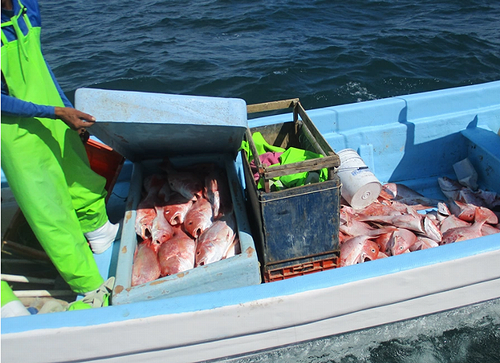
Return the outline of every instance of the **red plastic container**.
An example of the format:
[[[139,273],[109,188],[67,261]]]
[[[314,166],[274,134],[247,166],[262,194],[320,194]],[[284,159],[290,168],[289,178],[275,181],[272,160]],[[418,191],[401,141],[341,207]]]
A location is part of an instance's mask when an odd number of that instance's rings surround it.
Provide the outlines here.
[[[2,251],[12,255],[19,255],[42,260],[49,260],[39,243],[20,209],[18,209],[6,230],[3,239]],[[106,199],[108,200],[122,168],[125,158],[108,146],[94,140],[88,139],[85,144],[85,146],[92,170],[102,176],[106,178],[106,183],[105,188],[108,193]]]
[[[334,256],[325,259],[308,262],[285,267],[281,267],[273,269],[268,266],[268,268],[264,273],[264,282],[271,282],[281,280],[325,270],[336,268],[338,264],[339,256]]]
[[[88,139],[85,145],[91,168],[96,173],[106,178],[106,183],[105,188],[108,193],[107,199],[110,196],[118,177],[124,162],[125,158],[117,152],[108,146],[92,139]]]

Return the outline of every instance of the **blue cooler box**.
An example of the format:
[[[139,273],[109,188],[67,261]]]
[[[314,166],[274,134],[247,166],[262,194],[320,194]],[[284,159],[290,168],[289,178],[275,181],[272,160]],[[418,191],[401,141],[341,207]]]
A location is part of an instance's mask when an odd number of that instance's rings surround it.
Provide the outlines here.
[[[247,126],[246,102],[240,99],[160,94],[153,93],[91,89],[77,89],[75,96],[75,108],[95,116],[98,122],[90,129],[99,139],[133,162],[133,168],[118,256],[115,287],[112,296],[112,304],[120,304],[214,291],[261,283],[260,268],[246,212],[244,197],[237,173],[236,162],[237,153]],[[226,169],[238,230],[241,253],[223,260],[132,287],[131,282],[133,259],[137,244],[140,238],[135,231],[136,208],[141,198],[143,176],[159,171],[159,164],[164,157],[168,157],[174,167],[181,168],[200,163],[212,162]]]

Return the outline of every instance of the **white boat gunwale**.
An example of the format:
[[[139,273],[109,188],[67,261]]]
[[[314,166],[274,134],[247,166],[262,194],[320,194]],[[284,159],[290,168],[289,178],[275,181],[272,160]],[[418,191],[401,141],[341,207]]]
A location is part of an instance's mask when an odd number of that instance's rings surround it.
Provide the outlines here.
[[[99,309],[36,315],[2,320],[2,335],[41,329],[55,329],[93,325],[103,325],[108,323],[140,319],[166,314],[179,314],[213,309],[268,299],[274,297],[287,296],[299,293],[352,283],[358,281],[373,278],[422,267],[460,259],[484,253],[500,250],[500,239],[496,235],[492,235],[447,245],[432,249],[423,250],[361,264],[319,272],[290,279],[257,285],[206,293],[197,295],[191,295],[120,305]]]

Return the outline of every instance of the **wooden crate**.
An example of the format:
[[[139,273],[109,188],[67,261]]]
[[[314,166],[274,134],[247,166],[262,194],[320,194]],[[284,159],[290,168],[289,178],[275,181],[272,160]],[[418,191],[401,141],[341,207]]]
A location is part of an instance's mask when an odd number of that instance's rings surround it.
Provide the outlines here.
[[[327,168],[335,174],[335,168],[340,167],[340,159],[323,137],[305,111],[298,98],[293,99],[256,104],[247,106],[247,113],[255,113],[287,109],[293,109],[293,123],[288,123],[272,125],[261,128],[247,129],[245,137],[249,144],[260,175],[264,180],[266,192],[270,192],[269,180],[273,178],[296,173]],[[272,145],[284,148],[300,144],[306,147],[310,150],[322,155],[324,157],[280,166],[267,167],[260,162],[255,146],[252,141],[252,132],[264,130],[265,129],[266,137],[273,140]],[[302,140],[298,139],[298,134],[302,135]]]

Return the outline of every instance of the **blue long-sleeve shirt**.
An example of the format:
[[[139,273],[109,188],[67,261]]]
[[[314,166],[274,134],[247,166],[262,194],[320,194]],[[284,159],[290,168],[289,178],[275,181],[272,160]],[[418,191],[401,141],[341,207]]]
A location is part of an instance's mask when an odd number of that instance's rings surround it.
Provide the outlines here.
[[[7,115],[25,117],[29,117],[56,118],[55,111],[55,107],[50,105],[41,105],[21,100],[9,95],[8,85],[6,83],[2,73],[1,86],[1,111],[2,115]],[[22,1],[27,10],[27,14],[33,27],[41,27],[41,18],[38,4],[36,0],[24,0]],[[9,10],[1,9],[1,23],[9,21],[12,16],[18,13],[20,6],[17,0],[13,0],[13,10]],[[49,72],[65,106],[68,107],[73,107],[70,101],[69,101],[60,87],[50,67],[46,62]],[[14,40],[17,38],[13,27],[9,26],[2,29],[9,41]],[[21,16],[19,19],[19,26],[23,33],[27,34],[27,27]]]

